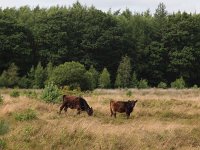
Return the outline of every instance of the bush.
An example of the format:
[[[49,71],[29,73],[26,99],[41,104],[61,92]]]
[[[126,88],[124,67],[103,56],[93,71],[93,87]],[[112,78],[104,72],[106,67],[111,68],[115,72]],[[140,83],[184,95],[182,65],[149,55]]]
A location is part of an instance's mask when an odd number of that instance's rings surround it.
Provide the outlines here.
[[[171,86],[172,88],[181,89],[185,88],[185,84],[186,85],[184,80],[181,76],[181,78],[177,79],[173,82],[172,81]]]
[[[18,75],[18,70],[19,70],[17,66],[13,63],[11,64],[10,65],[8,69],[3,71],[2,75],[0,77],[0,86],[7,87],[12,87],[16,86],[19,78]]]
[[[126,94],[128,97],[132,96],[132,91],[128,90],[126,93]]]
[[[9,131],[9,127],[7,123],[3,120],[1,120],[0,123],[0,135],[4,135],[5,134]]]
[[[131,75],[131,62],[129,57],[128,56],[124,56],[120,62],[119,67],[118,65],[117,75],[116,79],[115,84],[116,87],[120,87],[124,88],[126,87],[130,87]]]
[[[192,85],[194,86],[191,88],[196,89],[198,88],[198,85],[194,84],[196,85]]]
[[[10,94],[11,97],[19,97],[20,95],[19,91],[15,90],[13,90]]]
[[[38,94],[34,91],[25,91],[24,93],[28,98],[37,99],[38,98]]]
[[[157,87],[160,88],[166,89],[167,88],[167,84],[164,82],[160,82]]]
[[[136,88],[137,88],[138,84],[137,76],[135,72],[134,72],[132,76],[131,83],[131,87]]]
[[[141,79],[138,84],[138,88],[140,89],[144,89],[150,87],[148,85],[148,81],[144,79]]]
[[[15,115],[15,119],[19,121],[25,121],[32,120],[38,118],[36,116],[36,112],[35,111],[31,109],[28,109],[20,113],[16,113]]]
[[[3,97],[0,92],[0,104],[3,104]]]
[[[25,76],[21,78],[20,78],[18,82],[18,86],[21,88],[26,88],[26,89],[30,87],[31,87],[31,81]]]
[[[109,88],[110,86],[110,81],[111,83],[110,78],[110,74],[106,68],[105,67],[100,75],[99,80],[99,87],[102,88]]]
[[[59,101],[60,93],[58,87],[53,83],[55,82],[49,82],[45,87],[42,93],[41,98],[42,99],[46,102],[51,103],[55,103]]]
[[[46,71],[42,66],[40,62],[39,62],[36,68],[35,67],[34,76],[34,88],[43,88],[44,87],[44,83],[47,77],[46,72]]]
[[[6,142],[1,139],[0,140],[0,150],[2,150],[6,148]]]
[[[90,72],[92,75],[92,88],[91,86],[92,89],[97,88],[98,84],[99,72],[92,66],[89,67],[91,68],[87,71]]]
[[[84,75],[86,72],[85,66],[77,62],[67,62],[65,63],[60,65],[55,68],[51,74],[49,81],[53,81],[56,85],[61,86],[67,86],[71,87],[71,89],[79,87],[82,89],[85,89],[85,75]]]

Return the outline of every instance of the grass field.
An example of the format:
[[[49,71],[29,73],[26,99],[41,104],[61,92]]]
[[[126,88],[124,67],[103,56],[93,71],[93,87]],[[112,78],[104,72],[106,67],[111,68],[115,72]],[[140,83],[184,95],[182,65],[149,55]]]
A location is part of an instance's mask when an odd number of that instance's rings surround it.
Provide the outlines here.
[[[81,115],[76,115],[76,110],[69,109],[67,113],[57,114],[60,104],[48,104],[36,98],[29,98],[26,96],[21,94],[20,96],[15,98],[10,96],[11,90],[7,89],[0,90],[0,92],[4,99],[3,104],[0,104],[0,147],[5,149],[12,150],[78,150],[144,150],[164,149],[169,150],[179,149],[184,150],[196,150],[200,149],[200,89],[188,89],[182,90],[168,89],[164,90],[158,89],[136,90],[96,90],[92,93],[83,96],[94,109],[94,116],[90,117],[87,116],[86,112],[82,112]],[[117,114],[117,118],[111,118],[110,115],[109,103],[110,99],[122,100],[137,99],[138,101],[130,118],[127,120],[125,114]],[[22,89],[19,93],[23,93]]]

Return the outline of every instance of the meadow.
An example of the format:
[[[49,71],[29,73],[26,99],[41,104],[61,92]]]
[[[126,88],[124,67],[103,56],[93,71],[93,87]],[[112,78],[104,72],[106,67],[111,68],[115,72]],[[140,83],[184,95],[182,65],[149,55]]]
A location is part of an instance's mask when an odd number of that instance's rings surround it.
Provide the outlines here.
[[[78,115],[76,114],[76,110],[69,109],[67,113],[57,114],[60,104],[49,104],[42,101],[38,98],[40,91],[31,90],[19,90],[20,96],[13,97],[9,94],[14,90],[10,89],[1,89],[0,92],[4,101],[0,104],[0,149],[17,150],[89,150],[149,150],[173,150],[177,149],[186,150],[200,150],[200,89],[184,89],[180,90],[172,89],[151,89],[103,90],[96,90],[90,93],[86,93],[82,95],[94,109],[94,115],[90,118],[85,111]],[[110,117],[110,112],[109,103],[110,99],[121,100],[137,99],[138,101],[130,118],[126,120],[126,115],[118,113],[116,119]]]

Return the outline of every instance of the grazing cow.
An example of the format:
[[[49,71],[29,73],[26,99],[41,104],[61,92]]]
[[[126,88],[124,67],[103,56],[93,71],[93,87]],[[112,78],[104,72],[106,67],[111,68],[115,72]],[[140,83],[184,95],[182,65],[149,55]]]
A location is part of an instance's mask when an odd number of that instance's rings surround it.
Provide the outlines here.
[[[59,114],[61,114],[61,112],[63,109],[64,107],[64,110],[66,113],[68,108],[75,109],[77,109],[77,114],[80,114],[81,111],[85,111],[87,112],[89,116],[93,115],[93,111],[92,107],[91,107],[87,104],[86,100],[81,97],[71,96],[69,96],[63,95],[63,102],[60,108]]]
[[[116,119],[116,112],[122,113],[125,112],[127,116],[127,120],[129,117],[131,112],[132,112],[135,105],[137,101],[136,99],[136,101],[132,100],[124,101],[117,101],[111,100],[110,102],[110,106],[111,116],[111,118],[113,114]]]

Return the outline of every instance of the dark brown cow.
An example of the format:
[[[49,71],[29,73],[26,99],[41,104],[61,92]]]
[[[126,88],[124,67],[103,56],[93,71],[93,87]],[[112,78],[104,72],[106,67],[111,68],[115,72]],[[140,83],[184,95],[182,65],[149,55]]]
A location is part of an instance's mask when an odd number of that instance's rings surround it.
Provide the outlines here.
[[[77,114],[80,114],[81,111],[85,111],[87,112],[89,116],[93,115],[93,111],[92,107],[91,107],[87,104],[86,100],[81,97],[71,96],[69,96],[63,95],[63,102],[60,108],[59,114],[61,114],[61,110],[62,112],[63,108],[66,113],[68,108],[75,109],[77,109],[78,113],[77,111]]]
[[[129,117],[131,112],[132,112],[135,105],[137,101],[136,99],[136,101],[132,100],[124,101],[116,101],[112,100],[111,99],[110,104],[111,118],[114,114],[115,119],[116,117],[116,112],[122,113],[125,112],[127,116],[127,120]]]

